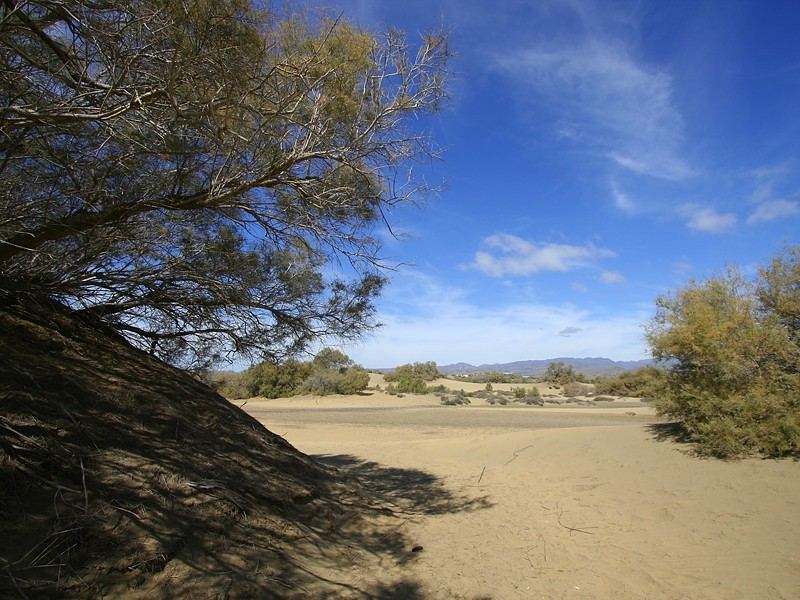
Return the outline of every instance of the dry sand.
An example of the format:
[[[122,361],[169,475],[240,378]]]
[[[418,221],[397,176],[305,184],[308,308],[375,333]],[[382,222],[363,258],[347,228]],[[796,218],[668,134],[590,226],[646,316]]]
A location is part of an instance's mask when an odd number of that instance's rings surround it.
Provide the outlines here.
[[[434,396],[393,397],[376,392],[368,396],[251,400],[243,407],[302,451],[339,465],[379,463],[386,473],[429,473],[458,499],[450,510],[386,517],[423,549],[402,560],[373,557],[361,558],[355,568],[337,573],[362,589],[386,581],[407,581],[386,598],[549,598],[685,598],[800,599],[800,465],[795,461],[748,460],[737,462],[697,459],[688,453],[689,448],[672,440],[658,441],[652,425],[658,422],[649,407],[635,403],[603,403],[603,407],[441,407]]]

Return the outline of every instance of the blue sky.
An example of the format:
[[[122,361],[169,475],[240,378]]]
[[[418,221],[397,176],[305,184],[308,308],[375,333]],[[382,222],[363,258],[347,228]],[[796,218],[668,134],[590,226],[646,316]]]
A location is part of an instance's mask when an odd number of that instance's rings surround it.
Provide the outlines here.
[[[419,360],[480,363],[568,356],[604,356],[618,360],[649,357],[642,330],[654,311],[653,299],[690,281],[714,275],[733,263],[750,272],[786,245],[799,243],[800,219],[800,5],[797,1],[644,2],[421,0],[390,1],[340,0],[325,4],[367,29],[399,28],[412,35],[442,26],[449,31],[454,57],[448,106],[429,123],[434,141],[446,149],[444,160],[431,166],[425,176],[444,183],[444,190],[417,209],[405,207],[390,216],[404,240],[387,239],[384,256],[403,264],[379,302],[380,329],[359,344],[344,348],[353,359],[369,367],[381,367]]]

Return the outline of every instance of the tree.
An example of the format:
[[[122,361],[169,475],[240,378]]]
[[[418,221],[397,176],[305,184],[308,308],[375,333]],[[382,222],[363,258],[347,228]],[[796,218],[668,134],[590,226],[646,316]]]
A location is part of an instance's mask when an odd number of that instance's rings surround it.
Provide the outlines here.
[[[561,384],[574,382],[583,377],[574,371],[572,366],[562,362],[554,362],[549,364],[543,376],[543,380],[546,381]]]
[[[353,361],[343,352],[330,348],[324,348],[315,356],[312,362],[315,368],[326,369],[344,370],[353,365]]]
[[[217,352],[247,352],[278,357],[297,353],[313,339],[326,336],[356,337],[373,325],[374,301],[384,282],[377,231],[393,205],[410,201],[425,186],[402,173],[411,160],[434,152],[426,137],[405,126],[408,121],[437,110],[444,97],[448,46],[443,34],[424,35],[414,56],[403,35],[393,30],[381,36],[357,30],[341,20],[277,17],[254,9],[247,0],[167,2],[162,0],[78,1],[69,2],[0,0],[0,293],[52,297],[114,326],[131,340],[174,362],[206,361]],[[340,278],[325,277],[331,262],[343,266]]]
[[[673,295],[657,299],[657,312],[648,330],[648,339],[655,357],[673,363],[665,390],[658,395],[656,405],[659,411],[680,421],[703,453],[726,456],[756,453],[775,456],[800,452],[800,348],[797,343],[793,297],[800,283],[798,264],[799,253],[795,247],[762,269],[756,282],[750,281],[734,270],[701,283],[693,282]]]

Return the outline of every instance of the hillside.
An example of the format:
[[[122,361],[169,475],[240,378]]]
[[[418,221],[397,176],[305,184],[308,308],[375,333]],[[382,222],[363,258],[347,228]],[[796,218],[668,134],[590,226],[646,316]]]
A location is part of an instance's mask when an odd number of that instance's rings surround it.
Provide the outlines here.
[[[0,303],[0,557],[0,598],[149,598],[206,597],[249,598],[391,597],[396,585],[390,582],[379,589],[357,589],[351,584],[358,571],[382,559],[394,563],[408,551],[409,541],[377,520],[400,509],[416,511],[410,492],[377,486],[379,467],[372,468],[373,480],[325,465],[303,454],[192,377],[141,352],[104,327],[81,322],[60,305],[27,301]],[[415,472],[432,503],[447,501],[445,492]]]
[[[551,363],[561,362],[571,366],[577,371],[591,377],[612,375],[631,370],[653,365],[655,361],[647,359],[634,361],[615,361],[607,358],[597,357],[578,358],[566,357],[560,357],[551,359],[518,361],[507,363],[483,364],[477,366],[462,362],[437,367],[442,374],[452,375],[478,373],[491,371],[536,377],[543,375]]]

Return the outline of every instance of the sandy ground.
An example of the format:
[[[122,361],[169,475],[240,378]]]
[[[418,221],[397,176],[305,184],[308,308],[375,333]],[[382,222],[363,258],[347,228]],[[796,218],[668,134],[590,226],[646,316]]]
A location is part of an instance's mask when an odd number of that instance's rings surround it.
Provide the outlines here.
[[[470,500],[453,504],[453,509],[393,518],[411,540],[423,548],[407,561],[365,560],[360,572],[347,574],[363,586],[384,580],[407,581],[407,593],[397,592],[391,598],[670,598],[800,599],[800,464],[794,461],[720,461],[692,458],[686,446],[671,440],[658,440],[651,408],[631,401],[592,407],[441,407],[434,396],[391,397],[378,392],[368,396],[251,400],[243,407],[299,449],[335,464],[355,458],[395,469],[420,470],[435,477],[455,497]]]

